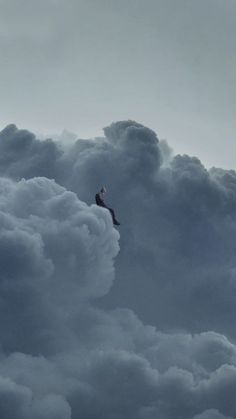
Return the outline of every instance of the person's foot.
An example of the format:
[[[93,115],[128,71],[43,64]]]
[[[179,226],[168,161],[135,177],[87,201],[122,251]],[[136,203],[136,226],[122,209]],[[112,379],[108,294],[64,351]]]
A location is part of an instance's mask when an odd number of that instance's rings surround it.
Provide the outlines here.
[[[119,225],[121,224],[116,220],[114,220],[114,225],[120,226]]]

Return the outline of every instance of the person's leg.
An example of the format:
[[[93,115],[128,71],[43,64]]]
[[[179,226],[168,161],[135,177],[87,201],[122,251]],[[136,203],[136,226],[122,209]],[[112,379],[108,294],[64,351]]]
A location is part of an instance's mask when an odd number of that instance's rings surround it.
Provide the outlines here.
[[[112,208],[108,208],[111,214],[113,222],[113,224],[117,225],[121,224],[117,221],[114,210]]]
[[[113,222],[114,224],[115,218],[115,214],[113,209],[112,208],[108,208],[111,214]]]

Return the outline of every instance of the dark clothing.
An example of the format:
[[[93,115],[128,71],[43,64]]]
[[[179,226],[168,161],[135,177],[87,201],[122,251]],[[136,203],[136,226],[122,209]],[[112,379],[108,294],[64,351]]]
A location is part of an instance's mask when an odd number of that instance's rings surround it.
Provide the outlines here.
[[[108,207],[107,206],[104,201],[101,197],[99,193],[98,192],[95,196],[95,200],[97,205],[105,208],[109,210],[111,214],[113,222],[113,224],[117,225],[121,224],[116,220],[115,214],[113,209]]]
[[[107,208],[110,212],[112,217],[113,223],[113,224],[117,224],[117,222],[114,211],[113,209],[107,207]]]
[[[100,196],[100,195],[98,192],[95,196],[96,203],[99,207],[100,206],[107,208],[106,204],[104,202]]]

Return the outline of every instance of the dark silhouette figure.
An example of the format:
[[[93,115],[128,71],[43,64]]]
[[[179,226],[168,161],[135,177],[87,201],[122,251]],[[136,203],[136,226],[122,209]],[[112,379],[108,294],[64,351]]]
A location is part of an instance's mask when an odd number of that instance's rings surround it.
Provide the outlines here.
[[[96,203],[97,205],[105,208],[109,210],[111,214],[113,222],[113,224],[117,226],[120,225],[120,224],[116,218],[114,210],[111,208],[110,208],[105,204],[104,199],[106,191],[105,187],[102,187],[100,191],[95,196]]]

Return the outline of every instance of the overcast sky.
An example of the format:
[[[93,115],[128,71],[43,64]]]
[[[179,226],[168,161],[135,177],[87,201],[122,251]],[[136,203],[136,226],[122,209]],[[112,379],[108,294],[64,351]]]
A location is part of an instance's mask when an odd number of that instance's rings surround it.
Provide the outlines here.
[[[236,147],[233,143],[235,95],[235,0],[0,0],[0,90],[1,94],[0,131],[0,419],[232,419],[236,418],[236,262],[236,171],[222,169],[236,167]],[[106,204],[113,208],[120,223],[119,228],[114,228],[110,212],[94,204],[94,197],[102,184],[107,187]],[[221,167],[206,169],[204,165]],[[64,129],[70,131],[60,136]]]
[[[25,128],[47,135],[59,133],[65,128],[83,138],[101,135],[102,128],[113,121],[128,119],[136,120],[154,129],[160,138],[166,138],[175,151],[199,156],[207,166],[236,167],[235,127],[236,69],[235,37],[236,33],[236,0],[48,0],[0,0],[0,41],[1,61],[0,72],[1,114],[0,127],[13,122],[20,128]]]

